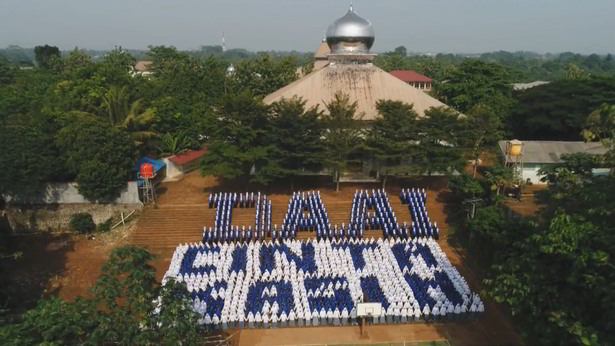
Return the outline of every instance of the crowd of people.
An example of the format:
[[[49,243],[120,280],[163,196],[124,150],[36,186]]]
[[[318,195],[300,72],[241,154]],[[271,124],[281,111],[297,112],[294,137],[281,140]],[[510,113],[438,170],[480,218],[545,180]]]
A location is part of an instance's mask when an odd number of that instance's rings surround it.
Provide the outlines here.
[[[401,204],[407,204],[413,220],[409,226],[405,221],[402,226],[397,222],[397,217],[391,206],[388,195],[384,190],[355,190],[348,224],[332,225],[329,221],[329,216],[320,195],[320,191],[302,192],[294,192],[290,199],[283,222],[279,228],[277,224],[272,226],[271,214],[272,205],[265,194],[261,199],[261,192],[240,194],[234,193],[222,193],[210,195],[208,199],[210,208],[217,208],[213,227],[203,227],[203,243],[217,242],[252,241],[269,239],[282,241],[296,238],[297,232],[315,232],[316,239],[362,239],[366,230],[382,230],[384,239],[392,238],[411,239],[425,237],[439,238],[440,231],[436,222],[432,223],[428,217],[426,205],[427,197],[425,190],[418,190],[412,189],[402,189],[400,196]],[[232,208],[256,208],[255,227],[232,225]]]
[[[413,188],[411,189],[402,189],[400,193],[400,199],[402,204],[407,204],[412,217],[411,234],[411,238],[422,237],[432,237],[439,240],[440,232],[436,222],[432,223],[428,217],[427,206],[427,194],[425,189],[417,189]]]
[[[467,283],[450,263],[434,239],[430,238],[404,239],[346,239],[290,240],[285,241],[219,242],[180,245],[174,253],[170,267],[164,278],[163,283],[172,278],[185,283],[192,297],[195,311],[202,316],[199,322],[210,328],[238,327],[243,328],[324,325],[340,325],[357,323],[357,304],[363,302],[380,303],[382,308],[379,316],[369,316],[368,323],[405,323],[415,321],[472,318],[485,311],[480,296],[471,292]]]
[[[260,191],[256,194],[246,192],[245,194],[229,193],[224,193],[210,194],[208,198],[208,204],[209,208],[216,208],[216,213],[214,219],[214,227],[204,227],[203,232],[203,242],[206,243],[218,241],[226,242],[241,241],[264,240],[267,235],[270,236],[272,219],[271,221],[272,204],[265,194],[261,197]],[[247,228],[244,226],[232,225],[232,212],[234,208],[255,208],[255,214],[254,229],[251,224]]]

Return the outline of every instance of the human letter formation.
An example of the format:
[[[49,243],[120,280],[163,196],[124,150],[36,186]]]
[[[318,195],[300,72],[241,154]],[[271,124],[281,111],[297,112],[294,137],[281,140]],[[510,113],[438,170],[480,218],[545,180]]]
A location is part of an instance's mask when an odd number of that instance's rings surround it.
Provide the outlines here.
[[[357,190],[354,195],[348,224],[332,225],[329,221],[329,216],[318,191],[294,193],[290,199],[285,217],[281,226],[271,224],[271,213],[272,205],[265,195],[262,199],[260,192],[256,194],[221,193],[209,196],[209,208],[217,208],[213,227],[204,227],[203,242],[226,241],[244,241],[263,240],[267,238],[284,240],[295,239],[297,232],[316,232],[316,239],[362,239],[365,230],[382,230],[384,238],[403,239],[423,237],[432,237],[439,240],[440,231],[436,222],[432,223],[429,219],[426,206],[427,196],[425,190],[413,189],[402,189],[400,196],[401,204],[408,204],[408,209],[412,216],[411,226],[405,223],[401,226],[397,221],[397,217],[390,204],[388,194],[383,190]],[[255,227],[232,225],[232,208],[256,207]]]
[[[210,328],[262,328],[329,325],[343,325],[357,323],[357,303],[365,301],[382,304],[381,315],[369,317],[367,323],[404,323],[427,320],[441,321],[476,317],[485,311],[480,296],[471,292],[466,281],[451,264],[434,239],[430,238],[406,239],[372,239],[322,240],[273,242],[224,243],[180,245],[175,252],[163,283],[172,278],[185,283],[192,297],[193,309],[201,316],[198,322]]]
[[[259,239],[264,239],[266,233],[270,233],[271,227],[271,217],[272,205],[265,194],[261,197],[260,191],[256,194],[246,192],[245,194],[229,193],[221,193],[209,195],[208,202],[209,208],[216,208],[216,212],[214,220],[214,227],[204,227],[203,234],[203,242],[220,241],[249,241]],[[232,212],[233,208],[255,208],[255,225],[254,230],[251,225],[247,227],[243,226],[232,225]]]

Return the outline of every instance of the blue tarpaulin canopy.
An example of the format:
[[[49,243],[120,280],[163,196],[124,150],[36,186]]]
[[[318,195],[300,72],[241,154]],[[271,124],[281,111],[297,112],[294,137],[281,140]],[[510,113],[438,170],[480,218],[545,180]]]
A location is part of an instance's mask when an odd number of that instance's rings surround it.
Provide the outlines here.
[[[136,173],[137,183],[139,187],[143,185],[143,179],[139,179],[139,174],[141,165],[144,163],[148,163],[152,164],[155,174],[158,174],[159,171],[167,165],[162,161],[161,161],[146,157],[143,157],[137,162],[136,167]]]

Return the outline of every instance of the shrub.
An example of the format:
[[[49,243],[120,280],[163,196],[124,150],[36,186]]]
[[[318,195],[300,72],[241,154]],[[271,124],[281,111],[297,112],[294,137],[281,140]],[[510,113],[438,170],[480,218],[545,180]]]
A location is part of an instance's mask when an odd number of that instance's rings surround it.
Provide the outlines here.
[[[105,221],[97,226],[98,229],[97,230],[102,233],[110,231],[112,226],[112,220],[113,222],[112,216]]]
[[[71,216],[70,225],[72,230],[78,233],[84,234],[89,233],[95,230],[96,226],[94,222],[91,214],[87,213],[76,213]]]

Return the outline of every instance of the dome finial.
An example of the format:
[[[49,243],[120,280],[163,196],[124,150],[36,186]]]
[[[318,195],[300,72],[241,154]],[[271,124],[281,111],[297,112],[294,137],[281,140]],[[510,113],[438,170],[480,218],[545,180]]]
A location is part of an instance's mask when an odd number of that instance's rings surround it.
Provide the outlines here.
[[[352,2],[348,12],[342,17],[333,22],[328,28],[326,36],[329,46],[334,54],[368,53],[374,41],[374,31],[371,22],[359,16],[354,10]]]

